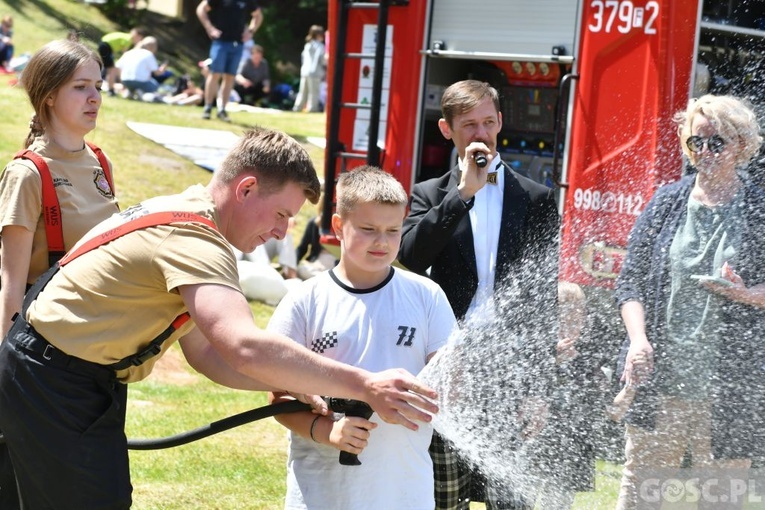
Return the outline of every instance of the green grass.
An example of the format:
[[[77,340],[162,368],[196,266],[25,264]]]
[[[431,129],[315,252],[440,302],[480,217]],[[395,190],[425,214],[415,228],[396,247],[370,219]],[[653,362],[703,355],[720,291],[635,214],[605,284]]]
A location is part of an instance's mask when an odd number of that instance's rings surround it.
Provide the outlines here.
[[[286,433],[273,419],[267,419],[180,447],[158,451],[130,451],[135,508],[152,510],[211,509],[280,509],[285,488]],[[130,120],[144,122],[229,130],[238,134],[256,124],[283,130],[300,140],[309,151],[318,171],[323,173],[323,151],[305,141],[308,136],[324,136],[324,115],[281,112],[274,114],[231,113],[233,124],[202,120],[200,108],[149,104],[105,97],[97,128],[88,138],[102,147],[114,162],[117,191],[123,208],[155,195],[176,193],[195,183],[207,183],[211,175],[207,171],[132,132],[125,123]],[[265,395],[231,390],[218,386],[195,373],[182,361],[179,349],[174,346],[148,380],[130,386],[127,431],[129,438],[154,438],[177,434],[242,411],[265,404]],[[87,33],[103,32],[120,28],[105,19],[96,8],[68,0],[16,2],[0,1],[0,15],[7,13],[14,15],[16,54],[33,51],[50,40],[65,36],[68,28],[74,27]],[[7,161],[18,150],[27,134],[31,108],[22,89],[10,85],[12,77],[2,76],[0,80],[0,109],[3,118],[0,136],[0,159]],[[604,509],[613,507],[618,487],[619,467],[601,462],[598,469],[597,492],[578,494],[575,509]],[[273,309],[267,305],[251,303],[255,324],[265,327]],[[297,218],[295,236],[297,241],[307,220],[315,214],[315,207],[306,203]]]
[[[204,508],[239,509],[279,508],[284,490],[286,441],[284,431],[271,418],[240,427],[196,442],[170,449],[150,451],[132,451],[130,455],[136,508],[157,509]],[[264,394],[229,390],[196,376],[182,382],[158,382],[151,380],[130,386],[127,432],[130,438],[154,438],[174,435],[267,403]]]
[[[119,30],[118,26],[103,16],[99,10],[71,0],[61,0],[52,2],[32,1],[3,0],[0,4],[0,15],[9,14],[13,16],[14,24],[14,38],[15,54],[32,53],[38,48],[53,39],[60,39],[66,37],[70,29],[78,31],[85,39],[98,41],[104,33]]]

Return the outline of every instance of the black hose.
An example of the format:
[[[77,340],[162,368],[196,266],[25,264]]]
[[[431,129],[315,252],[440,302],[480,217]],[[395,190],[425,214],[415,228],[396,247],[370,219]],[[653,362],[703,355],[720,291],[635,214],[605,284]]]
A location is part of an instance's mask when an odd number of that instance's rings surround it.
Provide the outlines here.
[[[312,406],[296,400],[283,402],[265,406],[240,413],[183,433],[163,438],[153,439],[129,439],[127,443],[128,449],[135,450],[154,450],[174,447],[189,443],[244,424],[281,414],[310,410]]]

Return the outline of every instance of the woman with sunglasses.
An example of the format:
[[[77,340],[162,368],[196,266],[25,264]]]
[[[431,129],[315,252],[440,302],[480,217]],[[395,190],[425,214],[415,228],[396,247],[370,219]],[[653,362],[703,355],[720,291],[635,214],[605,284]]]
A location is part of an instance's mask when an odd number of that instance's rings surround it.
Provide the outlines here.
[[[744,101],[730,96],[704,95],[675,116],[680,145],[695,172],[657,190],[629,236],[627,256],[617,282],[615,294],[628,335],[620,362],[623,384],[637,384],[637,393],[626,415],[625,463],[617,509],[636,508],[646,476],[660,478],[680,467],[686,452],[690,453],[693,468],[749,469],[751,459],[765,455],[765,306],[765,193],[740,174],[757,154],[763,141],[755,114]],[[730,485],[720,481],[713,487],[727,497]],[[648,370],[633,370],[637,359],[648,360]],[[700,496],[709,500],[719,496],[713,493]]]

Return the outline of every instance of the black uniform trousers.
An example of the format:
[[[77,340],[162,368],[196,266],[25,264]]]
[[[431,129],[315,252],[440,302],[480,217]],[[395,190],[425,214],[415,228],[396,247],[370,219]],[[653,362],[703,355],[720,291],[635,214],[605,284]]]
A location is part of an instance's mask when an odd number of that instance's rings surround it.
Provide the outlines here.
[[[68,355],[52,346],[19,316],[0,347],[0,428],[3,432],[15,471],[24,508],[28,510],[64,509],[119,510],[130,508],[132,488],[130,481],[127,442],[124,430],[128,386],[117,381],[113,369]]]

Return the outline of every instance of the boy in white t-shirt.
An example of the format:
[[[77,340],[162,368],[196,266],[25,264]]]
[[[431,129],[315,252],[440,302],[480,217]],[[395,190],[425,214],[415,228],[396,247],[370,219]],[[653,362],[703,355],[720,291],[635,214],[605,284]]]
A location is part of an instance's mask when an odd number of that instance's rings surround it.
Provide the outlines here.
[[[408,197],[400,183],[391,175],[375,167],[364,166],[341,175],[337,187],[337,212],[332,219],[332,227],[341,244],[341,257],[337,266],[306,281],[282,299],[271,319],[268,329],[286,334],[308,348],[327,357],[370,370],[402,368],[417,374],[438,350],[446,344],[457,322],[442,289],[431,280],[391,266],[398,253]],[[290,430],[286,509],[379,509],[404,508],[416,510],[432,510],[434,506],[433,471],[428,449],[432,433],[432,426],[421,424],[417,432],[383,422],[376,414],[367,419],[339,414],[323,416],[307,411],[277,416],[277,420]],[[357,454],[362,465],[340,465],[339,451]],[[284,393],[271,393],[272,402],[291,398]]]

